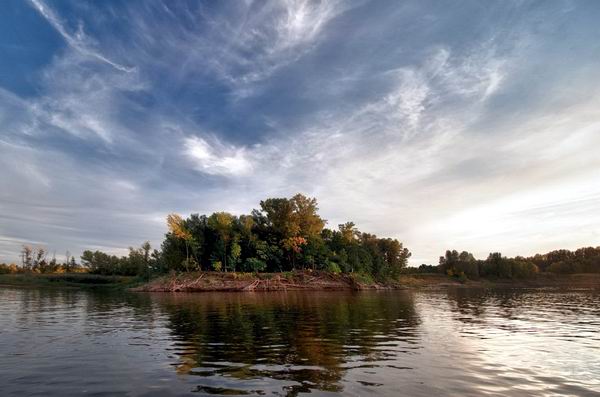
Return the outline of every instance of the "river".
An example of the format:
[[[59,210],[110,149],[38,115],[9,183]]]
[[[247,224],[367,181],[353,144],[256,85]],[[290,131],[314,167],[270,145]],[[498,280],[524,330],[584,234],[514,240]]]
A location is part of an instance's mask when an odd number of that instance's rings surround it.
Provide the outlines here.
[[[127,395],[132,396],[225,395],[310,396],[552,396],[557,395],[600,396],[600,292],[589,290],[516,290],[452,289],[436,291],[236,293],[158,294],[81,290],[1,287],[0,292],[0,395],[9,396]]]

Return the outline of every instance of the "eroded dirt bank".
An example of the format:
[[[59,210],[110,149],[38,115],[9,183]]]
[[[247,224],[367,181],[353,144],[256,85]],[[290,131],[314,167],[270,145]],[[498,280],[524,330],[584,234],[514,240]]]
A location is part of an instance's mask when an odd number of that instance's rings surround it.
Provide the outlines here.
[[[141,292],[190,292],[225,291],[275,291],[298,290],[376,290],[418,288],[431,289],[451,287],[470,288],[583,288],[600,289],[600,274],[582,274],[566,275],[540,274],[531,279],[493,279],[469,280],[465,282],[439,274],[426,274],[402,275],[397,282],[379,283],[366,279],[356,274],[336,274],[319,271],[296,271],[281,273],[237,273],[199,272],[165,275],[131,290]]]
[[[150,292],[191,292],[214,291],[274,291],[297,290],[356,290],[379,289],[393,289],[402,288],[401,284],[395,283],[383,284],[360,279],[356,276],[344,274],[338,274],[316,271],[296,271],[281,273],[263,273],[257,274],[245,273],[196,272],[185,274],[171,274],[153,280],[148,283],[133,289],[133,291]]]

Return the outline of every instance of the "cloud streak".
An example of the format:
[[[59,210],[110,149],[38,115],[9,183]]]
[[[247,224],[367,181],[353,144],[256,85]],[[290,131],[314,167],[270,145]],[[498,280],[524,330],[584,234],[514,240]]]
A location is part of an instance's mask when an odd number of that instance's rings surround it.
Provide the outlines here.
[[[79,25],[78,30],[74,33],[69,32],[64,24],[51,8],[45,4],[42,0],[30,0],[32,5],[65,40],[68,45],[83,55],[93,58],[103,63],[105,63],[120,71],[129,73],[135,70],[135,68],[122,65],[109,59],[96,50],[93,49],[94,46],[92,41],[86,36],[83,30],[83,25]]]

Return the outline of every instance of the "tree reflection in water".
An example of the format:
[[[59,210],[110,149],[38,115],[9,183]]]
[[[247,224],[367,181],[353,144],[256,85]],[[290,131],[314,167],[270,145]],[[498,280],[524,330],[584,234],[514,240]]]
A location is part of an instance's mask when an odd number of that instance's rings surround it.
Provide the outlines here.
[[[175,341],[172,348],[177,360],[176,367],[177,373],[203,376],[210,384],[199,386],[198,391],[216,394],[243,392],[256,394],[258,390],[244,389],[229,389],[221,386],[242,381],[244,386],[260,385],[260,379],[277,380],[287,396],[315,390],[338,392],[342,390],[340,382],[348,368],[378,366],[383,362],[397,359],[398,352],[408,352],[419,348],[417,333],[418,320],[411,294],[368,293],[289,292],[285,293],[235,293],[156,295],[152,297],[167,314],[169,327]]]

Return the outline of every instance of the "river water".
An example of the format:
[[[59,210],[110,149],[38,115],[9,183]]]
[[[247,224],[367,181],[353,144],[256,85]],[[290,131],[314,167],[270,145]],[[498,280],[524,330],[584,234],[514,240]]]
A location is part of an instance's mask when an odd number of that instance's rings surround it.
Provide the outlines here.
[[[158,294],[1,287],[0,292],[0,396],[130,395],[135,396],[217,395],[316,396],[341,395],[348,396],[600,396],[600,292],[588,290],[499,290],[453,289],[441,291],[236,293]]]

